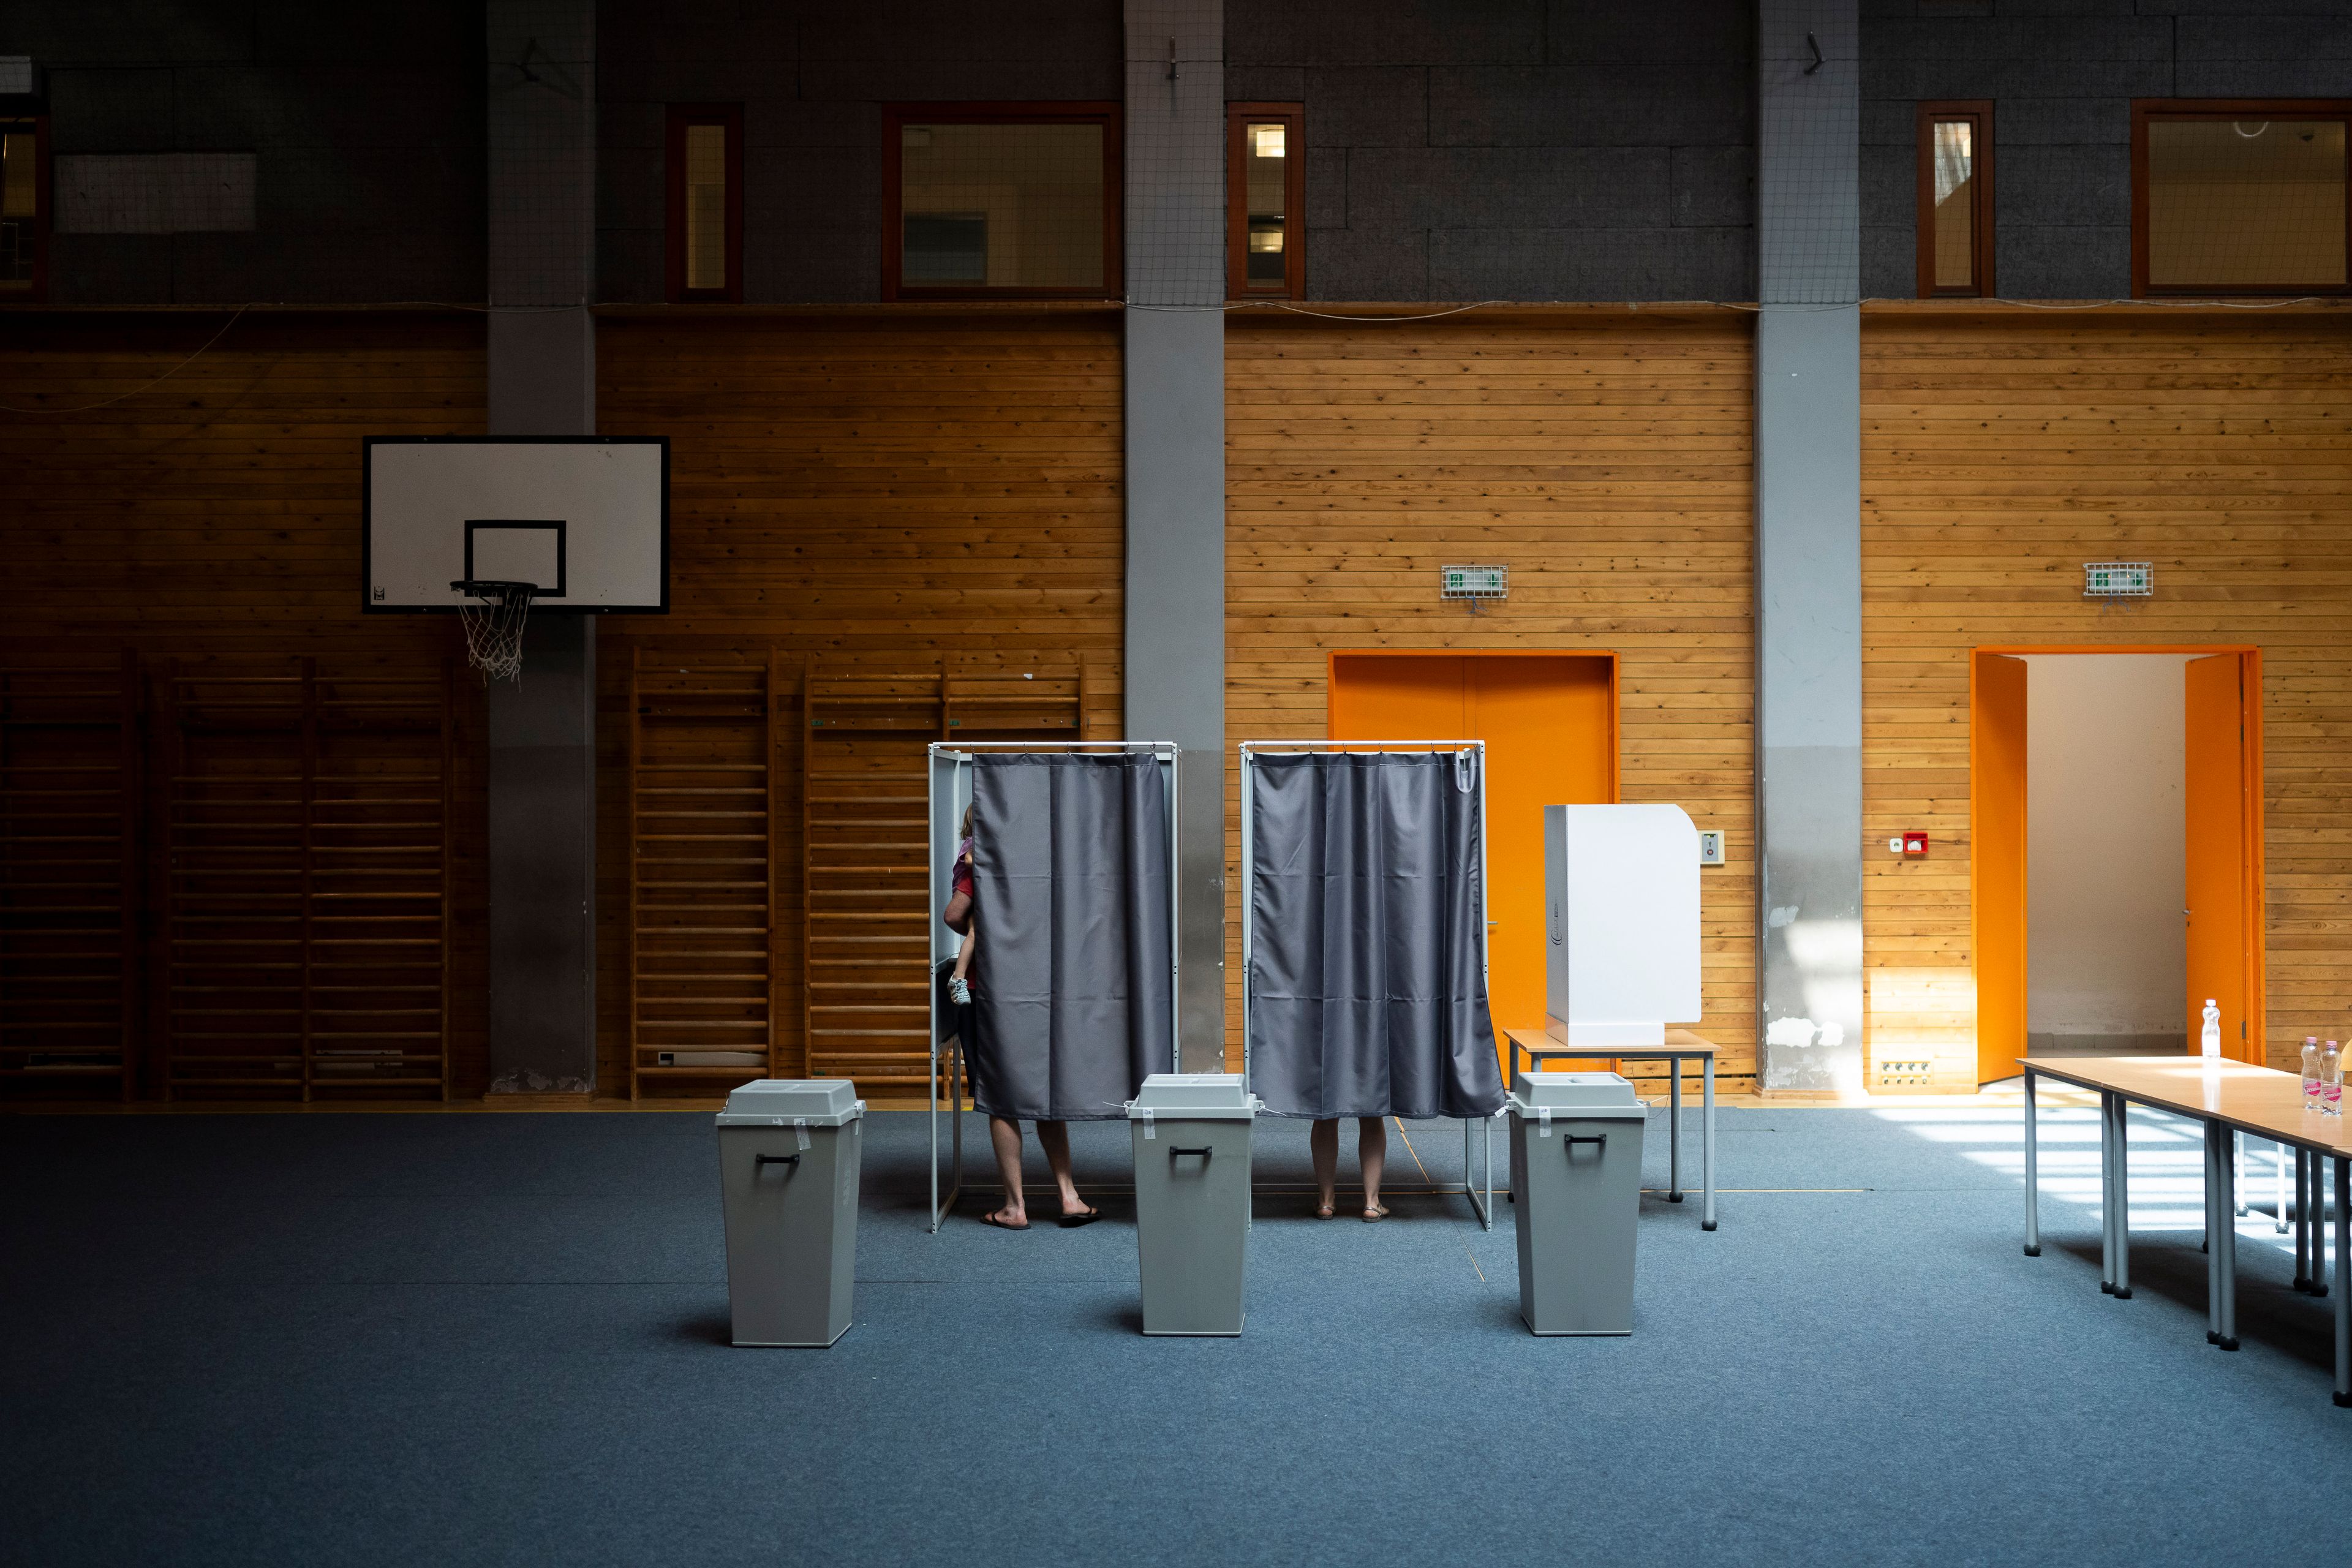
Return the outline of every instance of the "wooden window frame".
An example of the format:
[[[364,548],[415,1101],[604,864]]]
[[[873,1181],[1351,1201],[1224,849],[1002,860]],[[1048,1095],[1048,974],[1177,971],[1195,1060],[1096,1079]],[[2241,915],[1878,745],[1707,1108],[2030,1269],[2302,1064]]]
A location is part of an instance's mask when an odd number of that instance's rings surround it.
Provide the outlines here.
[[[1922,100],[1916,107],[1916,286],[1919,298],[1994,298],[1993,100]],[[1972,120],[1973,285],[1966,288],[1940,287],[1937,285],[1934,183],[1934,126],[1938,122]]]
[[[887,301],[929,300],[1118,300],[1124,295],[1122,105],[1115,100],[899,103],[883,106],[882,299]],[[1097,124],[1103,129],[1103,281],[1099,287],[982,286],[908,284],[902,279],[903,127],[909,123]]]
[[[1231,300],[1305,299],[1304,259],[1305,243],[1303,103],[1230,102],[1227,106],[1227,211],[1228,297]],[[1286,124],[1285,191],[1284,196],[1285,282],[1281,290],[1247,288],[1247,198],[1245,167],[1244,128],[1248,123],[1281,121]]]
[[[0,291],[0,302],[37,303],[46,301],[49,277],[49,258],[54,222],[50,141],[50,118],[47,110],[0,110],[0,120],[32,122],[35,145],[35,202],[33,268],[28,289]]]
[[[743,160],[742,115],[740,104],[669,104],[666,137],[666,252],[667,298],[673,303],[740,303],[743,298],[742,246],[743,220],[742,178]],[[728,285],[719,289],[690,289],[687,287],[686,142],[689,126],[721,125],[727,132],[725,247]]]
[[[2131,291],[2133,299],[2181,297],[2352,295],[2352,100],[2228,100],[2135,99],[2131,106]],[[2334,284],[2195,285],[2151,285],[2148,279],[2148,125],[2152,120],[2259,120],[2333,119],[2346,121],[2347,136],[2346,224],[2347,281]]]

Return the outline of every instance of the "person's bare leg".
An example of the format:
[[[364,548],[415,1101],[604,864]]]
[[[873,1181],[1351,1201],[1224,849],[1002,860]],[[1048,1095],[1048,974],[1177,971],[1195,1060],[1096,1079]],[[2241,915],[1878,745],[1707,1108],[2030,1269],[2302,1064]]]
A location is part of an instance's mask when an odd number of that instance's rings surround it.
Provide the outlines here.
[[[990,1117],[991,1140],[1005,1195],[1004,1204],[991,1215],[998,1224],[1017,1227],[1027,1224],[1022,1174],[1022,1135],[1018,1121],[998,1117]],[[1041,1123],[1041,1142],[1045,1142]]]
[[[1087,1206],[1078,1194],[1073,1176],[1066,1123],[1062,1121],[1040,1121],[1036,1124],[1038,1141],[1046,1157],[1059,1192],[1062,1214],[1066,1216],[1085,1212]]]
[[[1360,1118],[1360,1163],[1365,1195],[1364,1213],[1369,1219],[1383,1216],[1389,1212],[1380,1202],[1380,1189],[1384,1172],[1386,1142],[1386,1119],[1379,1117]],[[1336,1122],[1333,1126],[1334,1152],[1336,1157]]]
[[[1336,1119],[1314,1121],[1310,1129],[1310,1152],[1318,1192],[1318,1218],[1330,1218],[1335,1212],[1338,1151],[1338,1122]]]

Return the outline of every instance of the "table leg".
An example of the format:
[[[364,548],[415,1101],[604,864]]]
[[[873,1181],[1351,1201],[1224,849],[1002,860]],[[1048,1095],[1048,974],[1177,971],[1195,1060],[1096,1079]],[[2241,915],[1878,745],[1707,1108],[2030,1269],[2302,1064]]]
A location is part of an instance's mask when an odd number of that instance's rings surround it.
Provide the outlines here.
[[[2098,1287],[2101,1295],[2115,1295],[2115,1097],[2105,1089],[2098,1093]]]
[[[2336,1300],[2334,1311],[2336,1377],[2333,1403],[2339,1407],[2352,1407],[2352,1160],[2338,1156],[2335,1163],[2336,1238]]]
[[[2290,1225],[2287,1199],[2286,1159],[2288,1152],[2285,1145],[2273,1142],[2274,1207],[2274,1229],[2276,1234],[2286,1235]]]
[[[1710,1232],[1717,1228],[1712,1166],[1716,1138],[1716,1102],[1715,1060],[1712,1052],[1703,1058],[1702,1153],[1702,1229]]]
[[[2234,1141],[2228,1131],[2216,1125],[2216,1159],[2221,1184],[2214,1212],[2217,1228],[2220,1289],[2220,1349],[2233,1352],[2240,1348],[2235,1331],[2235,1308]]]
[[[2116,1147],[2115,1188],[2116,1282],[2113,1294],[2118,1300],[2131,1298],[2129,1251],[2128,1143],[2128,1100],[2118,1095],[2115,1113]]]
[[[2220,1271],[2221,1249],[2214,1217],[2214,1206],[2219,1188],[2217,1147],[2219,1128],[2213,1122],[2203,1123],[2204,1216],[2207,1241],[2205,1248],[2208,1260],[2209,1310],[2208,1343],[2220,1343],[2221,1296]]]
[[[2311,1295],[2323,1298],[2329,1295],[2327,1232],[2329,1214],[2327,1197],[2328,1173],[2326,1157],[2315,1152],[2311,1156],[2313,1222],[2311,1257]]]
[[[1679,1071],[1680,1058],[1669,1057],[1668,1061],[1670,1073],[1669,1116],[1669,1202],[1679,1204],[1685,1198],[1679,1184],[1679,1132],[1682,1104]]]
[[[2038,1135],[2036,1120],[2035,1073],[2029,1068],[2023,1071],[2023,1103],[2026,1222],[2023,1252],[2026,1257],[2038,1257],[2041,1251],[2038,1223]],[[1711,1134],[1712,1120],[1710,1109],[1709,1128]]]
[[[2298,1146],[2294,1152],[2294,1273],[2292,1287],[2296,1291],[2307,1291],[2309,1281],[2307,1264],[2306,1197],[2308,1152]]]

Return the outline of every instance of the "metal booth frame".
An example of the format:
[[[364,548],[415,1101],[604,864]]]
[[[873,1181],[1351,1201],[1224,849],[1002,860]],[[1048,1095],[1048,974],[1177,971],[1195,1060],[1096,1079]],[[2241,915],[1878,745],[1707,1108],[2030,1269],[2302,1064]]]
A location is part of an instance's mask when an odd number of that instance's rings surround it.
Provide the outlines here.
[[[929,873],[930,906],[925,973],[929,999],[929,1232],[936,1235],[960,1195],[963,1175],[962,1117],[970,1087],[968,1060],[960,1033],[955,1038],[950,1061],[950,1181],[943,1197],[940,1189],[940,1028],[937,965],[942,957],[952,959],[960,938],[939,919],[951,887],[959,819],[971,797],[971,763],[976,754],[1150,754],[1159,760],[1167,788],[1168,810],[1171,1055],[1170,1071],[1176,1070],[1181,1051],[1181,878],[1177,855],[1179,847],[1178,744],[1163,741],[971,742],[934,742],[928,746]]]
[[[1388,753],[1475,754],[1477,760],[1480,927],[1479,952],[1482,980],[1488,976],[1490,950],[1489,881],[1486,850],[1486,744],[1479,739],[1362,742],[1339,742],[1325,740],[1261,740],[1238,743],[1242,932],[1243,1077],[1246,1087],[1251,1070],[1250,1029],[1254,967],[1255,764],[1258,753]],[[1483,1228],[1493,1229],[1493,1128],[1500,1109],[1492,1117],[1462,1119],[1465,1137],[1465,1179],[1461,1188]],[[1471,1181],[1472,1123],[1478,1122],[1484,1130],[1483,1190]],[[1454,1190],[1442,1184],[1433,1189],[1442,1194]]]

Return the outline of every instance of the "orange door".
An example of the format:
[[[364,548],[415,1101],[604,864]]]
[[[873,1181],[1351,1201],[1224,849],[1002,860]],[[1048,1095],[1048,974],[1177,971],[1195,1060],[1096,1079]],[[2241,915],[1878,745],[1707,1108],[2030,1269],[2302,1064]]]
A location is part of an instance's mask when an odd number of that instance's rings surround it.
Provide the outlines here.
[[[2028,1021],[2027,918],[2027,670],[2024,659],[1979,653],[1972,659],[1970,731],[1970,865],[1972,947],[1975,975],[1978,1076],[1980,1084],[2017,1075],[2017,1058],[2025,1053]]]
[[[1338,655],[1332,659],[1328,738],[1351,741],[1476,739],[1486,742],[1490,1010],[1500,1047],[1506,1028],[1543,1029],[1546,1021],[1541,808],[1548,804],[1607,803],[1616,798],[1614,661],[1609,655]]]
[[[2187,1027],[2189,1051],[2199,1051],[2206,998],[2218,1001],[2224,1056],[2259,1061],[2260,1033],[2251,1006],[2252,933],[2252,782],[2249,777],[2244,658],[2232,653],[2190,660],[2186,667],[2185,769],[2187,941]]]

